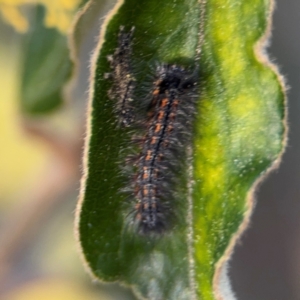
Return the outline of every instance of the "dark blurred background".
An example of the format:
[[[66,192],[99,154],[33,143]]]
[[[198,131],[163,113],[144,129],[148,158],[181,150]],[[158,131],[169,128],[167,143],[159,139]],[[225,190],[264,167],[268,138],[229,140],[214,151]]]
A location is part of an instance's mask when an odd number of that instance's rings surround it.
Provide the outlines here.
[[[244,234],[240,243],[236,248],[231,265],[230,274],[233,288],[238,300],[300,300],[300,294],[300,116],[300,0],[278,0],[274,15],[271,42],[268,52],[273,60],[278,65],[281,72],[285,76],[289,88],[288,95],[288,112],[289,134],[288,146],[283,156],[281,165],[262,183],[256,194],[257,203],[251,221],[251,226]]]

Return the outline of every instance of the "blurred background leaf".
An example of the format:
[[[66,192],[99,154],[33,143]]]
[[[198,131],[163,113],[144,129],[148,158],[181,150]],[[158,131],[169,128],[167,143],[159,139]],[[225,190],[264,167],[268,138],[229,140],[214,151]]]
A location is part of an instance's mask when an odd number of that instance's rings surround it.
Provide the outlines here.
[[[1,205],[10,205],[12,201],[21,196],[29,185],[34,183],[45,165],[49,154],[45,145],[40,141],[25,136],[21,126],[19,112],[20,95],[19,91],[20,81],[20,74],[22,66],[21,59],[21,37],[17,36],[11,29],[7,28],[1,22],[0,38],[2,42],[0,45],[0,63],[1,65],[0,74],[2,89],[0,89],[0,135],[3,142],[0,151],[1,158],[0,169],[0,175],[1,179],[0,192]]]
[[[24,112],[34,114],[51,112],[62,104],[63,100],[63,88],[67,81],[70,77],[72,69],[72,64],[70,58],[70,53],[66,35],[60,32],[55,28],[45,27],[44,23],[45,13],[45,8],[39,5],[30,12],[30,27],[24,39],[24,46],[22,47],[23,61],[22,79],[20,92],[21,94],[21,107]]]

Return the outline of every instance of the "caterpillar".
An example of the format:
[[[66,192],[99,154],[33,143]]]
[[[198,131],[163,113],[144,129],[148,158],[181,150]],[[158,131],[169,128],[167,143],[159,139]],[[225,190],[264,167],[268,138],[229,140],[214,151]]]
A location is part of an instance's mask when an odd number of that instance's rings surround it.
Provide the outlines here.
[[[113,54],[109,59],[113,70],[112,74],[113,84],[108,96],[115,101],[115,109],[116,117],[121,128],[130,127],[135,134],[131,140],[134,145],[135,153],[124,162],[120,163],[122,168],[125,164],[132,172],[128,176],[130,195],[133,205],[130,223],[135,224],[140,234],[159,234],[172,227],[172,221],[176,213],[173,208],[173,204],[178,198],[176,194],[178,177],[184,169],[183,163],[186,157],[186,149],[190,142],[193,121],[195,116],[195,104],[197,96],[197,72],[186,69],[176,64],[158,64],[155,70],[155,74],[151,86],[146,93],[151,95],[149,99],[136,99],[140,97],[135,92],[137,83],[133,74],[131,61],[134,26],[127,34],[122,25],[118,37],[118,46]],[[146,111],[142,114],[137,107],[141,103],[147,103]],[[128,190],[127,186],[122,190]]]
[[[144,133],[139,142],[140,150],[137,161],[135,164],[135,173],[133,176],[132,185],[133,195],[136,202],[135,209],[135,220],[138,224],[139,231],[145,234],[152,232],[160,233],[169,227],[170,219],[172,214],[172,204],[176,195],[175,191],[176,181],[178,177],[177,173],[181,171],[181,162],[186,154],[186,147],[189,143],[194,113],[194,105],[196,97],[196,83],[194,74],[177,65],[163,64],[157,68],[152,94],[152,98],[147,111],[147,119],[144,125]]]
[[[107,56],[111,66],[112,72],[109,76],[113,78],[113,84],[111,89],[109,92],[109,98],[115,101],[115,111],[118,118],[118,124],[122,127],[128,127],[133,121],[134,116],[132,103],[133,99],[133,93],[135,86],[135,79],[132,74],[131,65],[130,61],[132,53],[132,39],[134,31],[134,27],[127,33],[124,31],[124,26],[120,26],[120,31],[118,35],[118,46],[115,51],[113,55]]]

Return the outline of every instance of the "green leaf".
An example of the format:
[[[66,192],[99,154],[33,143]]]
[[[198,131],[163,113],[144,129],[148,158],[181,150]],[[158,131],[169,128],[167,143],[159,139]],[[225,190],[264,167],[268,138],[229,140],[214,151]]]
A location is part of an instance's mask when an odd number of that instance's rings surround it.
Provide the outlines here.
[[[69,52],[66,35],[60,33],[57,29],[45,27],[43,21],[46,9],[42,6],[37,6],[33,12],[29,31],[24,38],[23,69],[21,77],[21,107],[23,111],[28,114],[44,114],[52,111],[61,105],[63,101],[62,89],[71,75],[72,64],[69,56]]]
[[[239,234],[247,227],[247,217],[243,223],[245,213],[249,216],[252,205],[252,196],[254,184],[278,158],[284,147],[284,97],[283,86],[275,70],[257,50],[261,44],[257,44],[267,31],[270,24],[271,2],[264,0],[209,0],[201,4],[198,0],[155,1],[126,0],[111,18],[104,32],[104,42],[100,41],[95,55],[93,68],[94,80],[91,84],[89,128],[85,154],[85,174],[77,214],[77,228],[84,258],[93,275],[104,281],[120,281],[134,286],[137,292],[147,299],[222,299],[219,283],[226,266],[222,263],[230,256],[235,238],[234,234],[240,227]],[[117,127],[113,101],[108,97],[111,81],[105,78],[105,74],[111,71],[107,56],[113,54],[117,46],[119,29],[122,24],[127,32],[135,26],[132,52],[137,94],[142,90],[145,79],[157,64],[170,63],[192,68],[197,66],[199,45],[201,45],[199,86],[200,96],[197,105],[197,113],[190,156],[185,163],[186,169],[182,171],[178,193],[179,202],[174,203],[173,210],[181,213],[176,225],[169,233],[155,239],[126,231],[126,198],[120,191],[129,182],[120,172],[120,165],[125,164],[124,158],[129,151],[130,130]],[[249,205],[245,205],[248,194]]]
[[[270,1],[225,1],[209,0],[207,4],[206,12],[207,20],[205,28],[205,42],[202,49],[203,53],[201,63],[203,74],[201,101],[199,112],[202,116],[195,137],[195,177],[197,181],[194,192],[194,204],[195,270],[201,299],[213,299],[211,288],[214,266],[222,256],[232,236],[237,230],[243,219],[247,208],[250,209],[253,203],[253,189],[248,196],[249,204],[245,205],[247,194],[255,181],[278,157],[279,153],[283,150],[283,143],[285,127],[283,122],[284,114],[284,97],[283,86],[273,68],[260,62],[266,61],[262,54],[256,51],[261,44],[255,44],[265,33],[269,25],[271,13],[270,8]],[[241,227],[246,227],[247,221]]]

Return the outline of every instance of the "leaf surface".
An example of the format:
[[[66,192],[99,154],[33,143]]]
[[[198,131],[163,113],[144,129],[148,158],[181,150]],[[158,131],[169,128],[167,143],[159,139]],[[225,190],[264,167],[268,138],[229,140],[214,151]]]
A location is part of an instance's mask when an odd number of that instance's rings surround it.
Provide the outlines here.
[[[207,300],[221,297],[218,288],[219,274],[222,267],[220,263],[215,276],[216,263],[230,255],[230,250],[225,251],[235,233],[241,225],[247,208],[246,201],[247,194],[255,182],[278,157],[283,148],[284,132],[284,97],[283,86],[274,70],[262,57],[258,58],[255,46],[258,40],[265,34],[270,22],[270,2],[262,0],[207,0],[205,4],[195,0],[153,1],[128,0],[116,8],[105,29],[94,58],[93,73],[94,79],[91,84],[89,125],[85,156],[85,174],[77,214],[77,227],[83,255],[93,275],[104,281],[120,281],[135,287],[139,294],[148,299],[198,299]],[[196,106],[197,113],[190,150],[185,167],[180,176],[179,200],[172,208],[181,217],[172,231],[156,239],[135,234],[127,230],[124,221],[129,215],[124,206],[129,201],[120,190],[129,183],[120,170],[120,166],[125,164],[124,158],[130,147],[131,131],[116,126],[117,118],[114,109],[115,103],[108,97],[112,84],[105,74],[112,72],[106,56],[113,54],[117,48],[120,26],[125,26],[126,32],[135,27],[132,50],[132,61],[138,94],[143,94],[148,76],[158,64],[173,63],[189,68],[197,68],[199,51],[201,45],[199,85],[199,99]],[[213,292],[213,282],[217,286]]]

